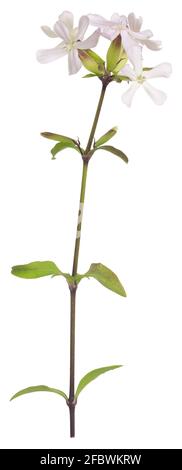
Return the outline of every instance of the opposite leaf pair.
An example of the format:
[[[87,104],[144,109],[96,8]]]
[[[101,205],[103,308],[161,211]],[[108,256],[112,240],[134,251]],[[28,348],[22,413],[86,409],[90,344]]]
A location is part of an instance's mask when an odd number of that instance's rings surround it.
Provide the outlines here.
[[[68,273],[64,273],[58,268],[54,262],[50,261],[38,261],[30,263],[23,265],[12,266],[12,274],[18,277],[26,279],[33,279],[51,275],[52,276],[63,276],[67,281],[70,286],[73,284],[78,284],[82,279],[91,277],[94,278],[103,285],[103,286],[120,295],[126,297],[125,291],[120,281],[115,273],[101,263],[93,263],[87,272],[83,274],[77,274],[74,276],[72,276]]]
[[[101,375],[106,372],[109,371],[122,367],[121,365],[112,365],[114,366],[109,366],[96,369],[93,370],[86,374],[80,381],[77,388],[75,395],[75,402],[77,401],[78,397],[81,392],[88,384]],[[68,396],[62,391],[58,389],[49,387],[44,385],[40,385],[36,386],[32,386],[21,390],[14,395],[12,397],[10,401],[14,400],[14,399],[27,394],[35,392],[49,392],[57,394],[63,397],[66,401],[68,404]]]
[[[81,146],[79,140],[77,142],[76,140],[66,136],[52,133],[48,132],[44,132],[40,134],[44,137],[57,142],[57,144],[51,149],[52,159],[55,160],[55,156],[61,151],[67,148],[71,148],[77,151],[83,158],[85,151]],[[89,152],[90,157],[98,150],[104,150],[114,154],[120,158],[126,163],[128,163],[128,157],[121,150],[114,147],[113,146],[103,145],[111,139],[115,135],[117,131],[117,126],[111,129],[96,141],[94,143],[93,148]]]

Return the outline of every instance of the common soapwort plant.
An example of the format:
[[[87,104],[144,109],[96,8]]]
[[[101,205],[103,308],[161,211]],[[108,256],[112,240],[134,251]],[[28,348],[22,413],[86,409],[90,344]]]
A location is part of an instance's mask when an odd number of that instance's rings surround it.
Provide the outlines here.
[[[71,76],[76,73],[83,67],[88,71],[84,78],[95,78],[101,86],[101,91],[92,126],[90,131],[86,148],[83,147],[79,139],[51,132],[41,132],[42,136],[54,142],[51,152],[54,161],[57,155],[69,147],[79,155],[83,164],[79,209],[74,251],[72,271],[64,273],[53,261],[35,261],[22,265],[12,266],[12,274],[25,279],[33,279],[45,276],[60,276],[65,278],[70,294],[70,357],[69,380],[69,395],[61,390],[43,385],[31,386],[21,390],[12,396],[11,400],[23,395],[38,391],[51,392],[60,395],[68,406],[70,415],[70,436],[75,437],[75,410],[80,394],[87,385],[102,374],[121,367],[121,365],[110,365],[94,369],[86,374],[80,381],[75,390],[75,330],[76,296],[81,281],[85,278],[93,278],[105,287],[122,297],[126,297],[125,289],[116,274],[109,268],[101,263],[93,263],[84,274],[80,274],[78,267],[83,215],[87,177],[90,160],[97,155],[100,150],[111,153],[123,162],[128,164],[128,158],[124,152],[108,143],[116,134],[118,128],[114,127],[100,137],[96,137],[96,130],[106,92],[111,83],[127,87],[122,96],[123,103],[130,107],[134,96],[139,88],[143,88],[156,105],[162,105],[166,99],[166,94],[162,91],[155,88],[150,83],[152,79],[162,77],[168,78],[172,71],[170,63],[165,62],[153,67],[144,64],[143,59],[143,51],[147,48],[156,52],[161,49],[161,42],[154,40],[152,31],[148,29],[142,30],[142,17],[137,18],[133,12],[128,15],[113,14],[110,20],[96,14],[90,14],[82,16],[79,21],[78,26],[74,26],[73,14],[65,10],[58,18],[52,29],[48,26],[42,26],[42,30],[50,39],[55,41],[55,45],[52,49],[38,50],[36,59],[43,64],[68,56],[68,71]],[[101,36],[109,40],[106,58],[102,58],[93,50],[97,45]],[[96,28],[90,36],[85,35],[90,24]]]

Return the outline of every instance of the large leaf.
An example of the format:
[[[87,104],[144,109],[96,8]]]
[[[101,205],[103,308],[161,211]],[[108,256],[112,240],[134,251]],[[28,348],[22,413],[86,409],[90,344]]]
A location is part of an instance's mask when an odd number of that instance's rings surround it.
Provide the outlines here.
[[[117,64],[120,59],[121,53],[121,35],[119,34],[111,43],[108,50],[107,55],[107,70],[110,72],[112,72],[115,68]]]
[[[80,381],[75,394],[75,398],[79,398],[78,397],[80,393],[90,382],[94,380],[101,375],[108,371],[114,370],[114,369],[122,367],[121,365],[112,365],[114,366],[109,366],[96,369],[93,370],[86,374]]]
[[[90,268],[85,274],[81,275],[77,275],[77,280],[78,282],[82,279],[86,277],[93,277],[105,287],[118,294],[124,297],[126,297],[126,293],[120,281],[114,272],[113,272],[108,268],[104,265],[100,263],[93,263],[95,264],[91,264]]]
[[[57,133],[46,132],[42,132],[41,135],[42,136],[48,139],[53,140],[58,142],[67,143],[74,143],[76,146],[77,144],[76,140],[73,139],[69,137],[63,135],[55,134]]]
[[[102,145],[111,139],[117,132],[117,127],[114,127],[111,129],[96,141],[94,146],[97,147],[101,146]]]
[[[51,149],[52,159],[55,159],[56,154],[63,150],[67,148],[71,148],[75,150],[80,153],[80,152],[79,148],[73,143],[71,142],[63,143],[65,142],[60,142],[58,143]]]
[[[18,277],[29,279],[39,278],[40,277],[52,275],[63,275],[63,274],[59,269],[54,262],[50,261],[36,261],[27,264],[21,265],[17,265],[12,267],[12,274]]]
[[[26,394],[37,392],[42,392],[40,391],[46,392],[50,392],[55,393],[63,397],[67,402],[68,398],[67,395],[62,391],[58,390],[60,389],[51,388],[47,386],[43,385],[40,385],[36,386],[32,386],[21,390],[11,397],[10,401],[14,400],[16,398]]]
[[[103,145],[105,146],[101,146],[95,150],[101,150],[99,149],[107,151],[117,156],[122,159],[125,163],[128,163],[128,158],[121,150],[109,145]]]

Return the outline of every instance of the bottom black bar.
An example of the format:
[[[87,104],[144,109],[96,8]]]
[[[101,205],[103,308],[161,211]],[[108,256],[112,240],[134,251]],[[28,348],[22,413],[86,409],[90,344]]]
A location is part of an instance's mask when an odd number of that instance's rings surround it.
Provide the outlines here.
[[[102,449],[63,449],[59,450],[35,449],[2,449],[0,452],[0,460],[1,468],[5,468],[11,466],[25,469],[30,466],[43,468],[49,465],[56,465],[65,468],[84,468],[88,466],[117,465],[154,466],[153,469],[157,465],[171,465],[171,468],[175,468],[175,464],[180,464],[182,460],[182,449]],[[2,467],[3,462],[7,466]]]

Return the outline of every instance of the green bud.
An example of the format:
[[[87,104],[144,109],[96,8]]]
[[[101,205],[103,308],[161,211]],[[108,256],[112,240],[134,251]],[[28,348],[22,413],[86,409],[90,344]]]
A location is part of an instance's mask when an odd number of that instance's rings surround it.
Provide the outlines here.
[[[122,47],[121,37],[120,33],[111,43],[107,53],[107,70],[112,73],[120,59]]]
[[[98,76],[103,76],[105,72],[105,64],[102,58],[97,55],[96,53],[91,50],[87,49],[89,50],[78,50],[79,57],[82,63],[87,70]]]

